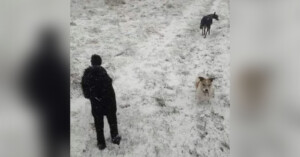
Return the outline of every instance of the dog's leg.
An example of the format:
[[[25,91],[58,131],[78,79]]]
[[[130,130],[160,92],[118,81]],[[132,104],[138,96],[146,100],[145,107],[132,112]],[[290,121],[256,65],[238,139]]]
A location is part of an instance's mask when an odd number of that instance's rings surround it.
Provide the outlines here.
[[[207,32],[207,28],[205,26],[204,34],[204,38],[206,38]]]

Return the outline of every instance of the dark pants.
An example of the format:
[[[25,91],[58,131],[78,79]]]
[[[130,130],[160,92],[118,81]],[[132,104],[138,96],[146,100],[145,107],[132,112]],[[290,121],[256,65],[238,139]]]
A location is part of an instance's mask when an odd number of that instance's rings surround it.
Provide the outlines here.
[[[95,123],[96,132],[97,136],[97,140],[99,144],[105,144],[104,131],[103,133],[104,124],[104,120],[103,122],[104,116],[106,116],[109,124],[111,137],[112,139],[116,137],[118,135],[118,131],[117,122],[116,112],[113,113],[110,113],[105,115],[100,113],[96,114],[98,113],[93,114]]]

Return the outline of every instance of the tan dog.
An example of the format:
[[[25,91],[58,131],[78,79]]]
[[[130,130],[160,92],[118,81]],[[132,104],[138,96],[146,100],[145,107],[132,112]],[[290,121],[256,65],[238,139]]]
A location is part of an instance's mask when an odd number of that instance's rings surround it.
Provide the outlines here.
[[[209,101],[213,96],[214,98],[214,89],[212,85],[212,83],[214,79],[215,78],[207,78],[207,79],[203,77],[198,77],[196,80],[195,87],[196,85],[196,97],[199,101],[200,102],[205,101]]]

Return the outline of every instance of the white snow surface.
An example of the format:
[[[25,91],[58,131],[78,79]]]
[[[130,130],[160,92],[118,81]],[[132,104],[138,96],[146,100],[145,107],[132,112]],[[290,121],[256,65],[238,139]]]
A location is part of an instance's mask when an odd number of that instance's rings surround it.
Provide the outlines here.
[[[109,157],[153,157],[185,157],[189,156],[210,157],[229,157],[229,132],[230,108],[229,92],[230,82],[229,23],[229,0],[126,0],[125,4],[114,6],[105,5],[102,0],[72,0],[71,7],[71,132],[71,157],[94,157],[98,156]],[[83,72],[90,64],[90,58],[92,54],[100,54],[103,60],[103,66],[114,80],[113,85],[115,89],[118,109],[117,113],[119,130],[122,140],[120,145],[115,145],[110,142],[109,128],[106,119],[104,128],[107,148],[101,152],[96,146],[97,142],[89,100],[83,98],[80,87],[80,83]],[[195,96],[195,79],[199,76],[212,76],[217,79],[213,82],[215,90],[215,97],[208,103],[197,103]],[[219,15],[219,21],[214,21],[210,35],[205,40],[201,35],[199,27],[202,16],[215,12]]]

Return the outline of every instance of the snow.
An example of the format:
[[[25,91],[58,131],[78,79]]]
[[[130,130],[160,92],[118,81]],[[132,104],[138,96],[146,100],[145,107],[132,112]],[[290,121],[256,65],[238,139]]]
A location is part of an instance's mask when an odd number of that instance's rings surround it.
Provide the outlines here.
[[[71,83],[71,153],[72,157],[93,156],[123,156],[127,157],[138,156],[188,156],[221,157],[229,156],[229,128],[230,112],[229,89],[230,85],[229,22],[229,1],[225,0],[170,0],[166,1],[154,0],[141,1],[137,0],[127,0],[125,5],[109,6],[98,0],[72,0],[71,9]],[[122,140],[120,145],[113,145],[110,141],[109,128],[106,120],[104,128],[107,145],[107,149],[100,151],[96,146],[96,138],[89,100],[83,98],[80,88],[80,82],[83,71],[90,63],[90,56],[95,53],[101,55],[103,60],[103,65],[114,80],[113,84],[116,94],[118,109],[117,117],[118,117],[119,130]],[[215,98],[208,103],[196,104],[194,81],[198,75],[211,76],[217,77],[214,83],[215,91]],[[204,39],[199,28],[201,16],[215,12],[219,15],[219,21],[213,21],[211,35]]]

